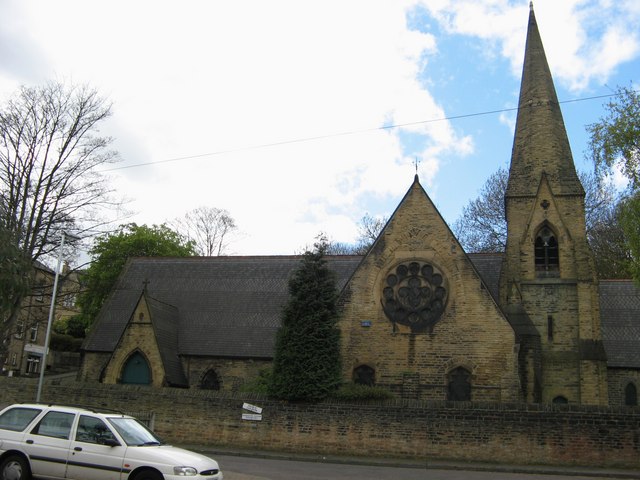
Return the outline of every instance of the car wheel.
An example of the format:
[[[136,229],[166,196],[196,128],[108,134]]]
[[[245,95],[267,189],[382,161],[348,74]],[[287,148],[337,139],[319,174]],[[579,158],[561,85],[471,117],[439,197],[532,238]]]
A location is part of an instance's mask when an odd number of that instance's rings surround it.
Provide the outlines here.
[[[4,459],[0,465],[0,480],[27,480],[31,478],[29,467],[27,461],[22,456],[16,455],[10,455]]]
[[[152,470],[144,470],[137,474],[136,474],[133,480],[162,480],[165,478],[159,472]]]

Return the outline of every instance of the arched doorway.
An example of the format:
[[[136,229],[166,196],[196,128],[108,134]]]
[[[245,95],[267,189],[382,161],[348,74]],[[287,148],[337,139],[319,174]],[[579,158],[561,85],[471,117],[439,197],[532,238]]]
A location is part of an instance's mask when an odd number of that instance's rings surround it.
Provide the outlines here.
[[[462,367],[457,367],[448,374],[448,385],[447,400],[452,401],[471,401],[471,373],[466,369]]]
[[[146,359],[142,353],[136,350],[127,360],[123,366],[120,383],[125,384],[130,384],[147,385],[151,384],[152,379],[151,376],[151,369]]]
[[[638,402],[637,389],[634,383],[630,382],[625,386],[625,406],[637,406]]]
[[[221,382],[218,376],[216,371],[213,369],[209,369],[205,374],[202,379],[200,386],[201,389],[214,390],[221,390]]]

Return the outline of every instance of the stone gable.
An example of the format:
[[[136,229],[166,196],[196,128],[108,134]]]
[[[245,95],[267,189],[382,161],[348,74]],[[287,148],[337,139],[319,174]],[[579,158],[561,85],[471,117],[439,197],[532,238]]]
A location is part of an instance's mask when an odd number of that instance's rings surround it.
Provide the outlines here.
[[[461,367],[470,373],[473,400],[516,401],[519,395],[515,333],[466,255],[424,190],[416,179],[370,252],[356,270],[342,299],[343,315],[340,325],[342,331],[344,380],[351,380],[358,369],[365,366],[375,371],[375,383],[399,392],[411,390],[416,398],[447,399],[451,372]],[[415,296],[409,299],[413,287]]]

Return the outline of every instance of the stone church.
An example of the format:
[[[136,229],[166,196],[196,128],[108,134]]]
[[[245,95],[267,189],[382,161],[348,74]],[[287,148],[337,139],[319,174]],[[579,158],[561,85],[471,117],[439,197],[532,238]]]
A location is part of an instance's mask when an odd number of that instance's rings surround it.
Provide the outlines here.
[[[517,121],[505,201],[508,230],[506,251],[498,254],[475,254],[465,252],[416,177],[366,256],[330,256],[327,260],[337,277],[341,311],[340,328],[344,381],[384,386],[400,398],[500,402],[564,403],[598,405],[637,405],[637,389],[640,383],[640,290],[630,281],[598,281],[585,230],[585,193],[577,175],[555,89],[532,8],[528,28]],[[92,382],[126,383],[236,391],[271,365],[281,309],[287,300],[287,280],[300,263],[300,256],[258,256],[246,257],[130,258],[84,344],[80,380]]]

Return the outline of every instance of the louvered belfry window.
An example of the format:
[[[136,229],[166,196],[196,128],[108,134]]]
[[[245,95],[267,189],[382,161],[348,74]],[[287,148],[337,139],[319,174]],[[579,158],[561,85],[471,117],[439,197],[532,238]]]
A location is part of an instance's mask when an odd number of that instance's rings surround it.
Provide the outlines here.
[[[557,271],[559,268],[559,256],[558,245],[556,237],[552,230],[545,226],[538,233],[535,240],[535,263],[536,271],[541,272]]]

